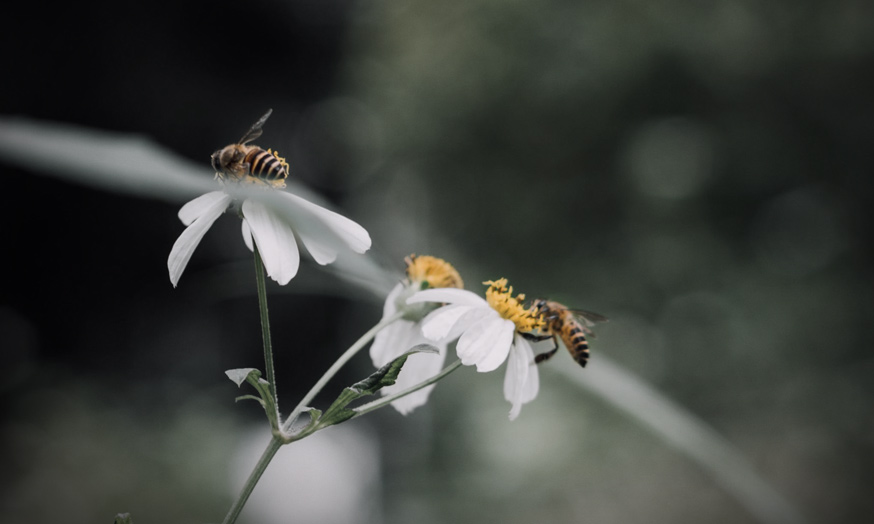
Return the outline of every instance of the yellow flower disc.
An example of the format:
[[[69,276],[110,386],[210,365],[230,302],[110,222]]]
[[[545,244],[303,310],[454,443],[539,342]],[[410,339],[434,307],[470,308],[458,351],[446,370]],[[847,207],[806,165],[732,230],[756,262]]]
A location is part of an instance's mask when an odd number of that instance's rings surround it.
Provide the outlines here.
[[[496,281],[487,281],[482,283],[489,286],[486,292],[486,299],[490,306],[498,312],[502,317],[511,321],[515,324],[518,332],[524,333],[545,328],[545,323],[534,307],[525,309],[522,303],[525,297],[523,293],[514,298],[512,294],[513,290],[512,286],[507,286],[507,279],[502,278]]]
[[[405,258],[407,266],[406,271],[407,275],[411,282],[426,282],[429,288],[456,288],[463,289],[464,285],[460,275],[454,267],[443,259],[431,256],[417,256],[413,254]]]

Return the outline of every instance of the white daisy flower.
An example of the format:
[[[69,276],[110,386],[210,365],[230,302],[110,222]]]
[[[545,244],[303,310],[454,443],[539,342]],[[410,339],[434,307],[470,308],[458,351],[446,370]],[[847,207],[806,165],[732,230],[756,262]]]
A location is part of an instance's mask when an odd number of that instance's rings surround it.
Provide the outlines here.
[[[377,334],[370,348],[370,355],[374,365],[378,368],[393,360],[414,346],[421,344],[434,345],[438,350],[438,355],[428,354],[414,354],[408,358],[394,385],[382,388],[382,395],[390,395],[418,384],[438,374],[445,360],[447,340],[431,341],[422,334],[420,320],[435,307],[423,304],[412,306],[406,303],[406,298],[423,289],[451,287],[462,288],[464,283],[457,271],[448,263],[436,257],[412,255],[406,258],[408,277],[396,285],[386,298],[383,319],[393,316],[400,310],[404,310],[404,317],[388,325]],[[427,402],[428,397],[435,384],[431,385],[393,401],[392,406],[404,415]]]
[[[204,194],[185,204],[180,210],[178,216],[187,227],[174,244],[168,259],[168,266],[171,283],[176,286],[196,247],[216,219],[231,207],[239,207],[243,219],[242,224],[243,240],[250,249],[257,245],[268,276],[283,286],[297,274],[300,257],[297,239],[301,241],[316,262],[323,265],[333,262],[340,251],[349,250],[362,254],[370,248],[371,240],[367,231],[354,221],[290,193],[258,187],[247,188],[226,184],[223,189]]]
[[[422,322],[422,333],[430,340],[453,340],[458,337],[456,351],[463,364],[476,366],[477,372],[487,372],[495,370],[506,360],[507,364],[504,385],[504,397],[511,403],[510,420],[514,420],[520,413],[522,405],[534,399],[539,391],[539,376],[534,360],[534,351],[530,344],[521,334],[531,332],[543,327],[543,320],[534,309],[525,309],[522,304],[525,295],[512,296],[512,287],[508,287],[506,278],[483,283],[489,286],[484,299],[469,291],[457,289],[428,289],[419,292],[407,299],[407,303],[437,302],[447,304],[427,315]]]

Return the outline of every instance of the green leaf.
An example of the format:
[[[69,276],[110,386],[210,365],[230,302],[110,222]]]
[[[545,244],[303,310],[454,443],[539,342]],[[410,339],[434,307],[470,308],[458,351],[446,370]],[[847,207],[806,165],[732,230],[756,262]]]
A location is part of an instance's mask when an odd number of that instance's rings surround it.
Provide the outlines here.
[[[380,389],[394,384],[400,372],[408,357],[415,353],[439,353],[436,348],[428,344],[419,344],[380,368],[373,374],[349,387],[345,388],[331,406],[318,418],[318,422],[311,425],[315,430],[343,422],[353,417],[356,413],[347,407],[350,403],[360,398],[374,394]]]
[[[235,398],[235,401],[238,402],[242,400],[254,400],[261,404],[266,410],[266,405],[265,401],[261,398],[257,396],[253,395],[243,395]]]
[[[225,371],[226,375],[240,388],[243,382],[248,382],[257,392],[259,396],[251,395],[251,394],[239,396],[235,399],[238,403],[241,400],[254,400],[258,402],[264,410],[273,429],[278,428],[279,420],[274,398],[270,390],[269,383],[261,377],[261,373],[258,369],[252,368],[238,368]]]
[[[315,408],[310,408],[308,407],[303,410],[309,414],[311,419],[311,423],[314,422],[320,418],[322,414],[322,411]]]
[[[360,396],[371,395],[383,387],[391,385],[395,383],[400,372],[407,359],[411,354],[418,353],[438,353],[437,347],[427,344],[421,344],[414,347],[384,366],[368,377],[350,387],[358,393],[360,398]]]
[[[132,519],[129,513],[120,513],[115,516],[114,524],[132,524]]]
[[[261,373],[260,371],[254,368],[239,368],[235,369],[231,369],[224,372],[238,387],[241,387],[242,383],[246,381],[251,377],[255,379],[260,379]]]

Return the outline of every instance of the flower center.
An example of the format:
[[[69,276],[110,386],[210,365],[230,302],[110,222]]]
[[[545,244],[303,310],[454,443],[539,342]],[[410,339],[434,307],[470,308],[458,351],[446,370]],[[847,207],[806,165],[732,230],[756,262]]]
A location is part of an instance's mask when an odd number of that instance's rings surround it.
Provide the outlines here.
[[[406,271],[407,275],[411,282],[427,283],[427,288],[456,288],[463,289],[463,282],[459,274],[453,266],[444,260],[431,256],[417,256],[413,254],[405,258],[407,266]]]
[[[496,281],[487,281],[482,283],[489,286],[486,292],[486,299],[490,306],[498,312],[502,317],[511,321],[515,324],[518,332],[526,333],[538,329],[546,328],[542,318],[533,306],[527,310],[521,302],[525,299],[525,294],[518,294],[515,298],[512,296],[513,290],[512,286],[507,287],[507,279],[502,278]]]

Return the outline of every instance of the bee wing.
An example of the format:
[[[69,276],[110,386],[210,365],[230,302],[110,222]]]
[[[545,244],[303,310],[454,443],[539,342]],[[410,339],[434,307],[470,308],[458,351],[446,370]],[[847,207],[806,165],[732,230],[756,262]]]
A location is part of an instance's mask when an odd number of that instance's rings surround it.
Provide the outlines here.
[[[245,144],[256,139],[261,136],[262,132],[262,128],[265,123],[272,113],[272,109],[268,109],[268,111],[254,124],[251,127],[247,132],[241,139],[239,143],[241,144]]]
[[[607,322],[610,320],[606,317],[596,313],[584,310],[574,309],[569,309],[570,312],[587,327],[592,326],[596,323]]]

